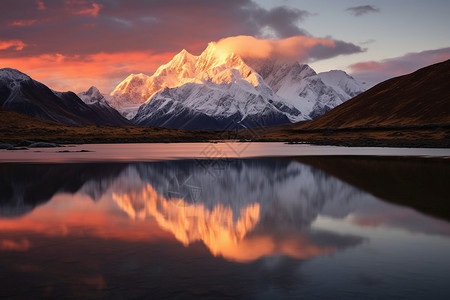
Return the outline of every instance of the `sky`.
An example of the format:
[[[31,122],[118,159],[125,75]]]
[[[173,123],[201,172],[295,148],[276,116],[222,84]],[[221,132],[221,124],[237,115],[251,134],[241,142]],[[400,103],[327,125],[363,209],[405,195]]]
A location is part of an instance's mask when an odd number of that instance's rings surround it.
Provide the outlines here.
[[[446,0],[318,0],[312,1],[292,0],[164,0],[0,0],[0,68],[8,67],[20,70],[56,90],[82,92],[94,84],[104,93],[108,93],[131,73],[143,73],[149,75],[183,49],[197,56],[213,41],[244,56],[270,57],[307,63],[318,72],[336,69],[344,70],[359,80],[376,83],[392,77],[402,75],[431,64],[450,59],[450,1]]]

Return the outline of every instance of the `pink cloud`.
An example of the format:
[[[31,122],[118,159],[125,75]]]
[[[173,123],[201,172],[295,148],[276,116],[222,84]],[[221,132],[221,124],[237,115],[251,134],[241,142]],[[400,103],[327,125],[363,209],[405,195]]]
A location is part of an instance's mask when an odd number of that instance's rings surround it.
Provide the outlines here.
[[[45,10],[46,8],[46,7],[43,1],[36,0],[38,1],[36,1],[37,7],[37,9],[40,10]]]
[[[66,4],[71,12],[78,15],[89,15],[93,17],[97,17],[99,13],[99,12],[103,6],[104,5],[96,3],[92,3],[88,4],[86,1],[78,0],[67,0]]]
[[[31,19],[29,20],[18,20],[13,22],[8,26],[30,26],[37,22],[37,19]]]
[[[94,17],[96,17],[97,16],[99,12],[103,5],[94,3],[92,4],[92,8],[85,8],[80,10],[74,13],[79,14],[81,14],[90,15]]]
[[[45,54],[37,56],[6,58],[0,58],[0,66],[10,66],[30,75],[34,79],[40,81],[53,89],[61,91],[71,90],[77,92],[83,91],[93,85],[97,86],[102,92],[109,92],[121,81],[131,73],[138,73],[143,72],[150,75],[156,68],[163,64],[168,62],[176,53],[170,53],[156,54],[149,51],[129,51],[131,52],[109,53],[99,53],[87,55],[74,55],[70,56],[61,54]]]
[[[361,62],[353,64],[349,67],[354,71],[362,71],[373,70],[379,68],[382,64],[382,63],[374,61],[369,61],[367,62]]]
[[[379,61],[371,61],[361,62],[353,64],[348,67],[352,72],[352,75],[361,80],[364,80],[370,82],[377,83],[393,77],[404,75],[415,71],[426,66],[450,59],[450,47],[432,50],[428,50],[420,52],[409,53],[402,56],[387,59]]]
[[[8,40],[4,41],[0,40],[0,50],[5,50],[12,49],[16,51],[21,51],[26,45],[26,44],[19,40]]]

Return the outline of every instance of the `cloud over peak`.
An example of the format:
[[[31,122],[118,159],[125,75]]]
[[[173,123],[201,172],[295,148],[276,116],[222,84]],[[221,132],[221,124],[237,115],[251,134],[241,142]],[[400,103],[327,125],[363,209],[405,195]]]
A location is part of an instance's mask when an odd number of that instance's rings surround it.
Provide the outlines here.
[[[241,36],[229,37],[219,40],[216,46],[217,50],[226,53],[235,53],[245,58],[254,58],[259,59],[274,58],[287,61],[298,61],[305,62],[329,58],[340,55],[351,54],[365,51],[361,48],[353,44],[331,39],[302,36],[295,36],[277,40],[273,39],[260,39],[250,36]]]

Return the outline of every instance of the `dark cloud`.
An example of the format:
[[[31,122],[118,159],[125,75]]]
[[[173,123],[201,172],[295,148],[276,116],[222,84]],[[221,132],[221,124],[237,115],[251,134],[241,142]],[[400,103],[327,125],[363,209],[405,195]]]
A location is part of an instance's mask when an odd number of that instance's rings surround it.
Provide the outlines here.
[[[340,55],[347,55],[356,53],[360,53],[366,51],[366,49],[361,47],[354,44],[339,40],[334,40],[335,46],[333,47],[329,47],[319,44],[315,46],[312,50],[309,55],[309,61],[313,61],[331,58]]]
[[[377,41],[373,39],[369,39],[365,41],[364,41],[358,44],[362,45],[366,45],[371,44],[376,42]]]
[[[374,7],[370,5],[366,5],[362,6],[358,6],[347,8],[346,11],[347,11],[353,15],[356,16],[361,16],[366,14],[371,13],[379,12],[379,9]]]
[[[261,9],[257,9],[253,11],[250,15],[253,19],[256,26],[262,28],[266,27],[272,30],[275,34],[275,38],[284,38],[293,36],[304,35],[308,35],[306,31],[298,27],[298,23],[302,21],[307,17],[311,15],[310,13],[306,11],[293,8],[288,8],[283,6],[281,7],[276,7],[270,10]]]
[[[398,76],[410,73],[416,70],[432,64],[444,61],[450,59],[450,47],[424,51],[421,52],[409,53],[402,56],[378,61],[369,61],[357,63],[349,66],[352,71],[352,75],[361,80],[374,83],[378,83],[387,79]]]
[[[311,36],[298,25],[310,15],[308,11],[282,6],[266,9],[250,0],[229,0],[225,1],[203,0],[163,0],[141,1],[111,0],[74,0],[60,1],[40,0],[31,5],[29,0],[2,0],[2,6],[9,8],[0,12],[0,39],[4,41],[14,40],[23,42],[26,46],[20,51],[3,51],[0,55],[8,55],[15,57],[57,53],[68,56],[135,51],[151,51],[156,54],[179,51],[184,48],[196,54],[203,50],[206,44],[226,37],[242,35],[278,39],[296,36]],[[319,46],[314,52],[314,59],[328,58],[336,55],[356,53],[363,51],[358,46],[337,40],[334,49]]]
[[[29,0],[2,0],[2,7],[7,7],[0,12],[0,35],[3,40],[20,40],[30,46],[23,49],[22,56],[43,53],[60,53],[65,55],[86,54],[102,52],[116,52],[132,50],[136,51],[150,49],[158,53],[186,48],[193,52],[200,52],[207,42],[230,36],[242,35],[263,36],[268,32],[272,32],[275,39],[308,34],[299,27],[299,23],[310,14],[306,11],[281,6],[266,10],[250,0],[232,0],[222,1],[200,0],[168,0],[138,1],[112,0],[89,0],[55,1],[43,0],[31,5]]]

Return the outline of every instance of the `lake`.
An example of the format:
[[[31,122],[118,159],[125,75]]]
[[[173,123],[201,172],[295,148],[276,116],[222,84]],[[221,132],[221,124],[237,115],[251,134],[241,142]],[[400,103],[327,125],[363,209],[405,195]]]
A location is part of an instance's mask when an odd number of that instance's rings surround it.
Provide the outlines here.
[[[450,150],[441,149],[350,148],[262,143],[204,143],[200,144],[141,144],[95,145],[10,151],[0,149],[0,297],[28,299],[44,297],[63,298],[121,298],[187,299],[195,297],[206,299],[238,298],[263,299],[450,299],[450,196]]]

